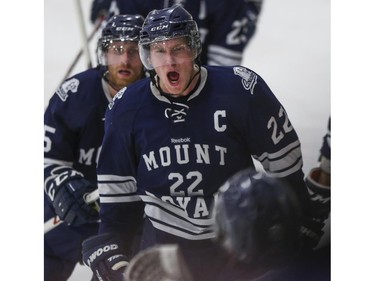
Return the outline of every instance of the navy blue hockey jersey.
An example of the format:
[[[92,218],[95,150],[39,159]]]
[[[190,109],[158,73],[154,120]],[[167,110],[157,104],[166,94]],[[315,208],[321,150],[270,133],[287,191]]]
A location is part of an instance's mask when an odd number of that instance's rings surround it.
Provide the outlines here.
[[[253,165],[252,156],[259,161],[267,172],[290,183],[302,198],[306,192],[303,178],[301,149],[299,140],[285,110],[262,78],[254,72],[242,66],[228,67],[202,67],[200,83],[195,91],[186,98],[166,98],[151,83],[149,78],[141,80],[118,93],[110,104],[105,119],[105,134],[98,164],[98,182],[101,206],[101,221],[100,232],[121,232],[126,234],[131,227],[132,208],[141,200],[145,203],[145,214],[153,230],[148,229],[144,235],[152,236],[154,243],[167,243],[171,237],[174,242],[188,244],[192,241],[207,241],[214,237],[212,226],[212,206],[218,188],[231,176],[240,170]]]
[[[96,185],[96,170],[97,160],[101,145],[104,133],[104,115],[109,102],[111,99],[109,93],[104,92],[101,80],[103,70],[96,68],[87,70],[76,75],[63,82],[51,98],[44,114],[44,128],[45,132],[44,139],[44,169],[45,185],[47,185],[55,179],[55,177],[63,171],[72,169],[81,173],[88,180]]]
[[[131,0],[116,0],[120,14],[140,14],[146,17],[149,12],[155,9],[161,9],[169,7],[175,4],[181,4],[192,16],[197,23],[200,33],[202,44],[202,51],[201,60],[202,64],[217,65],[233,65],[240,64],[242,60],[243,51],[255,32],[258,16],[259,15],[262,1],[248,0],[225,1],[209,0]]]
[[[329,117],[327,128],[327,131],[324,137],[323,138],[323,142],[320,150],[320,154],[326,158],[330,160],[331,158],[331,117]]]

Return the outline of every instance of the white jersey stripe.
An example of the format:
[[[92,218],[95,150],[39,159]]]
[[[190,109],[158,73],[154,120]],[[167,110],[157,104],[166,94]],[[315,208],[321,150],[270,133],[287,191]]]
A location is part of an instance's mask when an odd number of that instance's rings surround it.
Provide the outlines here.
[[[280,171],[288,170],[290,167],[295,165],[298,160],[302,157],[301,152],[299,146],[291,151],[282,158],[277,159],[273,160],[266,158],[262,160],[256,159],[261,162],[263,166],[266,171],[275,172],[282,172]]]
[[[161,200],[157,198],[153,198],[150,196],[141,195],[142,200],[147,204],[146,208],[149,206],[147,215],[152,218],[154,218],[158,220],[162,220],[163,215],[169,216],[171,214],[183,223],[183,221],[187,221],[189,224],[201,229],[206,228],[212,225],[214,221],[212,218],[202,219],[197,219],[188,217],[187,213],[179,207],[172,205]]]
[[[290,145],[282,149],[277,152],[269,154],[265,153],[259,157],[254,155],[254,159],[260,161],[264,169],[268,172],[278,177],[282,177],[287,176],[295,172],[300,168],[302,168],[302,157],[300,145],[299,141],[293,142],[294,146]]]
[[[99,182],[104,182],[104,181],[108,182],[125,181],[132,181],[136,182],[136,180],[134,177],[128,176],[109,175],[107,175],[109,174],[101,174],[97,176]]]
[[[242,57],[242,52],[230,50],[231,49],[224,48],[220,46],[216,45],[209,45],[208,48],[209,53],[216,53],[222,55],[222,56],[231,57],[234,59],[239,59],[239,61]]]
[[[100,203],[122,203],[140,201],[140,197],[136,193],[137,189],[135,177],[112,175],[98,175],[98,185],[100,196]]]
[[[193,235],[189,233],[185,232],[170,226],[162,224],[158,222],[154,221],[151,220],[153,226],[158,229],[165,232],[169,233],[173,235],[181,237],[185,239],[192,240],[198,240],[211,239],[215,237],[215,236],[214,232],[205,233],[203,234]]]
[[[107,195],[111,195],[121,193],[125,193],[123,194],[130,193],[135,193],[137,189],[135,182],[131,181],[130,182],[126,182],[108,183],[98,183],[98,187],[100,192],[100,194]]]
[[[100,203],[124,203],[141,201],[141,198],[137,195],[128,195],[124,196],[104,196],[106,197],[100,196]]]
[[[257,160],[261,162],[265,160],[267,157],[269,160],[276,159],[282,157],[292,149],[300,148],[300,144],[299,140],[294,141],[296,142],[291,143],[285,147],[276,152],[272,153],[268,153],[266,152],[259,156],[255,155],[254,156]]]
[[[44,158],[44,166],[47,167],[50,165],[55,164],[62,166],[66,166],[70,168],[72,168],[73,164],[73,162],[64,161],[55,159],[48,158]]]
[[[242,57],[242,52],[235,52],[232,50],[226,49],[222,47],[212,45],[208,47],[208,52],[207,56],[208,60],[208,64],[213,65],[237,65],[241,63]]]
[[[195,235],[205,233],[208,231],[212,231],[212,224],[207,225],[207,223],[205,227],[201,227],[194,225],[183,218],[181,218],[172,213],[166,211],[162,209],[157,206],[146,204],[145,210],[145,214],[153,221],[160,221],[164,224],[168,225],[172,228],[178,228],[187,232],[189,232]]]
[[[296,172],[300,169],[302,168],[302,164],[303,164],[302,158],[301,157],[294,166],[292,166],[288,169],[283,171],[277,172],[275,172],[269,171],[269,174],[276,177],[281,178],[281,177],[285,177],[292,174]]]

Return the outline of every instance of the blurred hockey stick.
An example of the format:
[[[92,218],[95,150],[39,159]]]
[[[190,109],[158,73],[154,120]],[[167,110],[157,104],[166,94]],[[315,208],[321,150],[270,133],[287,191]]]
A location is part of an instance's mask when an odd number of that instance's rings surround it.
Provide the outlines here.
[[[84,197],[84,199],[87,205],[92,205],[93,208],[99,212],[99,209],[100,207],[97,201],[98,201],[99,197],[99,190],[97,189],[96,188],[93,192],[85,194]],[[60,225],[63,221],[57,216],[56,216],[54,217],[53,217],[44,223],[44,234],[48,233],[50,231]]]
[[[61,85],[70,75],[72,71],[78,62],[81,57],[83,53],[83,49],[82,47],[76,55],[73,61],[69,67],[60,84]],[[93,38],[97,32],[100,28],[102,23],[104,20],[104,18],[103,18],[97,22],[94,28],[87,39],[87,44],[90,43]]]
[[[81,0],[77,0],[75,1],[76,5],[76,10],[79,23],[79,25],[82,43],[82,49],[85,55],[87,66],[87,68],[91,68],[92,66],[90,53],[89,48],[87,41],[87,37],[84,18],[83,10],[82,12]]]
[[[168,244],[151,247],[153,248],[146,249],[138,253],[130,262],[125,271],[125,280],[130,281],[193,281],[192,277],[178,246],[174,244]]]

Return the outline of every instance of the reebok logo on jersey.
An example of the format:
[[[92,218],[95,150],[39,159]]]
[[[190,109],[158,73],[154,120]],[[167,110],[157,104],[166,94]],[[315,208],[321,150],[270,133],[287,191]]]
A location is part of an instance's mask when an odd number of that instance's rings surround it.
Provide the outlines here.
[[[171,143],[189,143],[191,142],[190,137],[185,137],[187,138],[182,138],[174,139],[176,138],[171,138]]]
[[[244,67],[234,67],[233,70],[235,75],[237,75],[241,77],[242,79],[242,83],[244,87],[246,90],[250,90],[250,92],[253,96],[254,93],[253,92],[255,86],[257,82],[257,76],[255,73]]]
[[[74,78],[64,82],[56,91],[56,93],[60,98],[63,102],[65,102],[68,96],[68,92],[71,91],[72,93],[76,93],[78,89],[79,83],[80,83],[78,79]]]

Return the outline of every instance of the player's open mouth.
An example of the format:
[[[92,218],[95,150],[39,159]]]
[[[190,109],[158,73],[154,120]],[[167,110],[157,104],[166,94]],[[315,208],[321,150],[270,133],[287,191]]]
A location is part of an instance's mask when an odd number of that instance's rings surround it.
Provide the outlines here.
[[[170,83],[173,84],[177,83],[178,79],[179,81],[179,75],[180,77],[179,73],[172,71],[174,72],[168,72],[167,76]]]
[[[126,75],[127,76],[131,74],[132,73],[128,70],[120,70],[117,72],[121,75]]]

